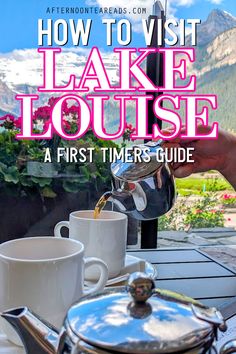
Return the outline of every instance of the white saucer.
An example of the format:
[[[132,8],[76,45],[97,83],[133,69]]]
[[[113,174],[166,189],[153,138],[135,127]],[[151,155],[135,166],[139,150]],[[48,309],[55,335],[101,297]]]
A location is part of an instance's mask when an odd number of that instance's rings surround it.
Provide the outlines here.
[[[151,279],[156,279],[157,275],[157,269],[150,263],[143,259],[127,254],[125,260],[125,265],[124,267],[121,271],[119,275],[114,278],[112,278],[108,279],[106,286],[118,286],[126,284],[130,274],[134,273],[135,272],[142,272],[147,274],[147,276],[153,278]],[[92,286],[94,283],[91,281],[87,281],[86,279],[85,284],[85,286]]]
[[[156,279],[157,275],[157,270],[155,266],[154,266],[149,262],[141,258],[127,254],[125,260],[125,265],[120,274],[120,275],[128,273],[132,273],[138,271],[146,273],[146,275],[152,278],[152,279]]]

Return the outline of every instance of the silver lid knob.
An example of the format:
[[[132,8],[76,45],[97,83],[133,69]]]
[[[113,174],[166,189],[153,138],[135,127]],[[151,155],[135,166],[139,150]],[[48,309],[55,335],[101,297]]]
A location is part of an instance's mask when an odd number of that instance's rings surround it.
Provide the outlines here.
[[[134,272],[129,278],[127,287],[128,291],[133,298],[135,303],[143,303],[147,301],[152,295],[155,288],[155,284],[153,280],[154,279],[149,278],[145,273],[138,272]]]

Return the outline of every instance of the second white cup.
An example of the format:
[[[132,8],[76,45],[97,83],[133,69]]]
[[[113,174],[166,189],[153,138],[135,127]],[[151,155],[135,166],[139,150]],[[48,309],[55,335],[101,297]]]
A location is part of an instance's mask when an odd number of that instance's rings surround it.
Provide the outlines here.
[[[82,243],[78,241],[70,239],[59,239],[52,237],[35,237],[12,240],[0,245],[0,312],[17,307],[27,306],[41,317],[59,329],[62,325],[65,315],[72,304],[79,300],[82,296],[103,290],[108,278],[108,272],[106,264],[102,260],[95,258],[84,258],[84,247]],[[92,265],[99,269],[99,281],[92,288],[84,289],[84,280],[85,268]],[[1,321],[1,326],[3,331],[12,342],[21,346],[21,342],[13,329],[5,321]]]
[[[112,211],[102,211],[98,219],[94,219],[93,215],[94,211],[92,210],[76,211],[71,213],[69,217],[69,221],[61,221],[55,226],[54,233],[56,237],[61,237],[61,228],[66,226],[69,230],[69,238],[78,240],[84,244],[85,248],[85,257],[97,257],[103,260],[107,264],[109,272],[109,278],[112,278],[120,274],[121,271],[125,264],[126,247],[127,239],[127,216],[121,213]],[[89,267],[85,273],[85,278],[89,280],[94,280],[98,278],[99,274],[96,267]]]

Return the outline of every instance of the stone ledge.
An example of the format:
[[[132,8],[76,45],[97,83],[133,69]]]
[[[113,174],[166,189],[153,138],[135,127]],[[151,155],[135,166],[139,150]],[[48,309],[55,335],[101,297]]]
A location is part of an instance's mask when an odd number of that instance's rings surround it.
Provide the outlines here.
[[[228,245],[236,245],[236,230],[232,227],[217,227],[215,228],[209,228],[193,229],[189,232],[181,231],[162,231],[158,232],[158,247],[172,247],[193,246],[191,245],[200,246]]]

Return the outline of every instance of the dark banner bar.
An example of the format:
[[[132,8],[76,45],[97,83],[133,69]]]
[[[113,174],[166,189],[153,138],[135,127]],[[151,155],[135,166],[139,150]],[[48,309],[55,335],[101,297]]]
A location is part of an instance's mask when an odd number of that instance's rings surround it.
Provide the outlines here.
[[[146,72],[151,81],[157,86],[163,86],[163,57],[158,53],[153,53],[148,56],[147,61]],[[141,224],[141,248],[145,249],[150,248],[157,248],[157,241],[158,221],[156,218],[155,220],[143,221]],[[157,23],[158,19],[162,19],[162,43],[164,43],[164,30],[163,25],[165,21],[165,15],[164,10],[160,1],[156,1],[153,6],[153,14],[149,16],[149,25],[152,18],[155,22],[154,33],[150,47],[155,48],[162,47],[158,45],[158,27]],[[158,92],[156,93],[150,92],[146,93],[154,96],[152,101],[151,99],[148,104],[148,133],[152,133],[152,128],[154,123],[158,124],[161,129],[162,126],[162,122],[156,118],[153,112],[153,103],[156,97],[157,97],[163,93]]]

